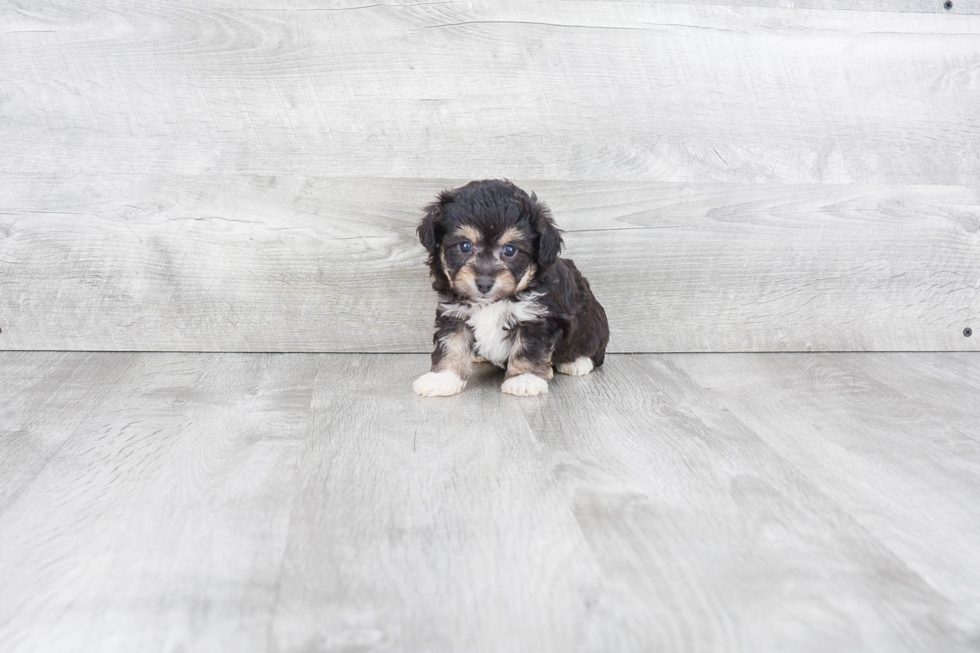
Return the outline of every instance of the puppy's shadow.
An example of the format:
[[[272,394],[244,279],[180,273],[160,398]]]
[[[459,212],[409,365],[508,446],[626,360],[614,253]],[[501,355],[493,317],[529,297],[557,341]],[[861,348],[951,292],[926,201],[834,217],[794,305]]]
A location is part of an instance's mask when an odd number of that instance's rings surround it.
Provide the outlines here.
[[[467,383],[467,387],[463,392],[478,390],[483,391],[487,389],[492,389],[498,392],[500,386],[504,380],[505,370],[488,362],[474,362],[472,366],[472,371]]]

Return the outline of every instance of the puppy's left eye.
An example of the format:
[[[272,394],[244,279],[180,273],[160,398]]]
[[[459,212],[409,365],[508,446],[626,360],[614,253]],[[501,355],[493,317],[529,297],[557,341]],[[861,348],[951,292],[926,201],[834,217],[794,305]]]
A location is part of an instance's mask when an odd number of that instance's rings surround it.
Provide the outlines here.
[[[503,256],[507,257],[511,257],[515,255],[517,251],[513,245],[508,244],[504,246],[502,252]]]
[[[459,244],[459,249],[464,253],[470,253],[472,250],[472,245],[469,241],[464,241]]]

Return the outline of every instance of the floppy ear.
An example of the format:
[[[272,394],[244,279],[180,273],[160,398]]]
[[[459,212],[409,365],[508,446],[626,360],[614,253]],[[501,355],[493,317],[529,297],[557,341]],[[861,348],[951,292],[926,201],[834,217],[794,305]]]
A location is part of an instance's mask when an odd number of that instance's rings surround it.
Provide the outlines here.
[[[530,198],[524,201],[526,208],[529,213],[531,225],[537,235],[536,262],[540,268],[547,268],[554,264],[563,246],[563,240],[558,229],[555,224],[548,207],[537,199],[536,194],[532,192]]]
[[[441,221],[445,205],[456,199],[454,193],[448,190],[444,190],[439,193],[437,200],[426,206],[424,210],[424,216],[416,231],[421,243],[430,254],[434,254],[437,250],[442,237]]]

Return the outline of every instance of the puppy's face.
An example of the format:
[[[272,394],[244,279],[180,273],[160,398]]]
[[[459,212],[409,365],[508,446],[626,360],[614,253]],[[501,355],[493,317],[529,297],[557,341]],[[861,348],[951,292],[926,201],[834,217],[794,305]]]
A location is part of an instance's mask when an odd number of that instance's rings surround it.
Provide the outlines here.
[[[525,226],[497,224],[488,229],[463,221],[449,233],[440,243],[442,270],[454,291],[472,301],[481,302],[490,302],[509,297],[525,289],[534,276],[536,265],[533,260],[533,244]]]
[[[429,251],[429,262],[436,290],[449,289],[471,301],[487,303],[510,297],[525,289],[537,273],[554,263],[561,245],[561,238],[545,206],[509,182],[499,181],[478,181],[455,190],[441,193],[438,200],[426,208],[426,215],[418,229],[420,239]]]

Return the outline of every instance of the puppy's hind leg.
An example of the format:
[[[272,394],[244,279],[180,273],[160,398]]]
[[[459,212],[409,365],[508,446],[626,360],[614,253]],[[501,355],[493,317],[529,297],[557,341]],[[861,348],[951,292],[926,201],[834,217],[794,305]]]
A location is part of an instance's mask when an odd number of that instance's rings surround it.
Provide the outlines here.
[[[588,374],[595,368],[592,359],[587,356],[582,356],[571,362],[563,363],[556,365],[556,371],[562,374],[574,376],[583,376]]]

